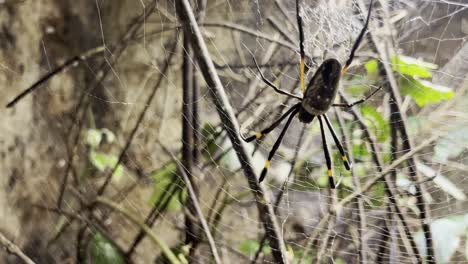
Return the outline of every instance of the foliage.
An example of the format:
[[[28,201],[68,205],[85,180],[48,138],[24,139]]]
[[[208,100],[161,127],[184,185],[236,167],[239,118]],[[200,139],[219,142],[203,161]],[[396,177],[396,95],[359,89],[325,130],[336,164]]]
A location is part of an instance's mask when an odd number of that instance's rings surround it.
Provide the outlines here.
[[[88,254],[86,254],[86,263],[101,264],[124,264],[125,262],[124,258],[121,252],[107,239],[100,233],[96,232],[88,244],[87,251],[88,249]]]
[[[443,100],[448,100],[452,98],[454,94],[450,88],[440,85],[435,84],[427,79],[433,76],[430,70],[438,69],[437,65],[413,58],[401,55],[397,56],[396,55],[392,57],[392,70],[396,73],[398,73],[398,80],[400,89],[403,95],[408,95],[421,107],[433,103],[437,103]],[[375,75],[378,71],[378,65],[377,60],[371,60],[364,65],[368,75]]]
[[[118,162],[118,157],[115,155],[103,152],[99,150],[100,145],[104,143],[111,143],[115,141],[115,136],[109,129],[103,128],[105,129],[89,129],[86,133],[85,140],[90,149],[88,156],[89,160],[93,166],[97,169],[102,172],[106,171],[108,169],[112,170]],[[114,179],[119,179],[123,174],[124,169],[122,165],[119,164],[116,170],[113,175]]]
[[[152,173],[151,177],[154,182],[153,188],[153,192],[149,200],[149,204],[153,205],[159,200],[163,198],[164,196],[169,195],[170,188],[177,188],[178,190],[169,198],[170,200],[167,207],[167,211],[177,211],[181,209],[187,197],[186,189],[182,190],[180,188],[180,183],[178,183],[177,166],[175,162],[172,162],[162,168]]]
[[[248,256],[253,256],[258,250],[260,246],[260,243],[256,240],[247,239],[242,241],[241,242],[238,247],[239,251]],[[269,254],[271,253],[271,249],[267,243],[266,243],[263,248],[262,251],[264,254]]]

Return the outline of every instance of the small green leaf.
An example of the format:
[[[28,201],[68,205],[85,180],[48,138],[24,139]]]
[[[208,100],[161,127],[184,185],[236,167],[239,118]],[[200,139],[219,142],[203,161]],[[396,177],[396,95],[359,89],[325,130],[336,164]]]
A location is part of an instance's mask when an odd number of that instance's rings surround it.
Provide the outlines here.
[[[401,56],[392,56],[392,69],[397,72],[414,77],[427,78],[432,76],[431,72],[427,69],[437,69],[437,65],[426,62],[409,57],[400,55]]]
[[[390,128],[388,124],[381,114],[373,107],[368,105],[365,105],[361,107],[361,111],[363,115],[367,122],[367,124],[375,133],[379,142],[384,142],[388,140],[390,135]]]
[[[339,257],[335,259],[334,258],[334,263],[337,264],[346,264],[347,262],[343,259]]]
[[[87,248],[89,253],[86,256],[86,262],[96,264],[124,264],[125,262],[124,258],[120,251],[108,240],[100,233],[98,231],[93,237],[89,243]]]
[[[246,255],[250,256],[255,254],[259,248],[260,246],[260,244],[255,240],[244,240],[240,243],[239,247],[239,251]],[[266,243],[261,251],[265,254],[269,254],[271,253],[271,249],[270,248]]]
[[[353,144],[352,148],[352,152],[353,156],[356,160],[366,160],[370,159],[371,155],[371,154],[368,149],[366,144],[363,141],[362,144]]]
[[[100,171],[104,171],[107,169],[113,169],[117,163],[118,159],[116,156],[100,152],[93,150],[91,150],[89,154],[89,159],[90,161],[93,165],[95,167]],[[123,166],[119,165],[116,170],[113,176],[113,177],[118,178],[120,178],[123,174]]]
[[[170,188],[180,188],[179,185],[170,187],[173,179],[177,172],[177,166],[175,162],[171,162],[159,171],[154,172],[151,176],[154,182],[152,195],[150,196],[149,203],[150,205],[154,205],[161,197],[168,194]],[[178,189],[171,198],[167,207],[167,211],[177,211],[181,209],[185,201],[187,195],[185,189],[181,195]]]
[[[436,85],[428,81],[420,80],[408,76],[405,78],[400,78],[400,87],[403,94],[411,96],[420,107],[424,106],[430,103],[437,103],[443,100],[448,100],[452,98],[454,94],[452,90],[446,87],[440,85]]]
[[[371,188],[371,190],[369,199],[370,203],[370,206],[378,208],[383,205],[385,197],[385,186],[384,182],[380,182],[376,184]]]
[[[359,84],[355,84],[357,85],[352,85],[346,88],[347,93],[354,97],[362,97],[363,94],[369,90],[369,86],[367,85]]]
[[[365,64],[366,72],[367,70],[367,75],[377,75],[378,73],[378,61],[375,59],[371,59]]]
[[[102,139],[102,134],[100,130],[96,129],[90,129],[86,131],[86,136],[85,140],[87,144],[94,148],[98,147]]]
[[[97,148],[104,138],[106,139],[106,142],[111,143],[115,140],[115,136],[112,131],[106,128],[102,128],[104,129],[90,129],[86,131],[85,142],[93,148]]]
[[[220,132],[215,129],[217,128],[210,123],[205,123],[201,132],[204,144],[206,147],[204,150],[204,154],[207,159],[209,159],[218,151],[220,147],[219,146],[216,142],[217,138],[220,136]]]

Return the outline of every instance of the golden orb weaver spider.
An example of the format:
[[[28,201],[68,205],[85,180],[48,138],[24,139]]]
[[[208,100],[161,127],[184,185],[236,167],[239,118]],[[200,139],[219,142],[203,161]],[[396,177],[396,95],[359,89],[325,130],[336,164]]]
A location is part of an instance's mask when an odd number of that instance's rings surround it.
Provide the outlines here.
[[[377,89],[362,99],[350,104],[334,104],[333,102],[337,94],[339,79],[346,73],[348,68],[354,59],[355,53],[361,42],[368,26],[372,8],[373,0],[371,0],[367,16],[364,25],[352,47],[350,55],[343,68],[339,61],[333,58],[327,59],[321,64],[305,88],[305,62],[304,35],[302,19],[300,12],[300,0],[296,0],[296,15],[299,32],[300,58],[300,83],[303,96],[299,96],[288,92],[277,87],[264,76],[254,56],[253,59],[263,81],[276,92],[280,94],[292,97],[300,101],[288,110],[270,126],[251,136],[246,138],[240,133],[243,140],[249,142],[259,139],[274,130],[287,116],[288,118],[285,125],[278,138],[271,149],[260,176],[259,182],[263,181],[270,166],[270,163],[280,145],[283,138],[292,120],[297,113],[300,122],[307,123],[311,123],[316,116],[319,121],[324,153],[326,162],[330,188],[335,189],[335,184],[332,169],[332,164],[327,144],[324,126],[325,123],[332,135],[334,141],[342,157],[343,163],[347,170],[351,170],[351,165],[349,162],[344,149],[326,113],[331,106],[338,107],[349,107],[365,102],[380,89]]]

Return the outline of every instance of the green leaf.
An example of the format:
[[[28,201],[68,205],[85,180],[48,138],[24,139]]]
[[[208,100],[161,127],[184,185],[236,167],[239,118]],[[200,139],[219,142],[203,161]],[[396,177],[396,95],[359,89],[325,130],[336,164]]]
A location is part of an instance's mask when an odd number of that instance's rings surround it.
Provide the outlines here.
[[[428,78],[432,76],[431,72],[427,69],[437,69],[437,65],[413,58],[405,56],[399,55],[401,56],[392,56],[392,69],[397,72],[414,77]]]
[[[375,59],[371,59],[365,64],[366,72],[367,70],[367,75],[377,75],[378,73],[378,61]]]
[[[384,182],[380,182],[376,184],[371,188],[371,190],[369,199],[370,203],[370,206],[378,208],[383,205],[385,197],[385,186]]]
[[[86,254],[86,263],[101,264],[124,264],[125,262],[124,258],[120,251],[108,240],[100,233],[98,231],[93,237],[89,243],[87,248],[88,250],[88,254]]]
[[[454,94],[452,90],[446,87],[440,85],[436,85],[428,81],[420,80],[408,76],[405,78],[400,78],[400,87],[403,94],[411,96],[420,107],[424,106],[430,103],[437,103],[443,100],[448,100],[452,98]]]
[[[361,144],[356,144],[353,142],[354,143],[352,147],[352,153],[355,160],[368,160],[371,158],[371,154],[368,149],[366,144],[361,140],[359,140]]]
[[[257,251],[259,249],[260,245],[256,240],[243,240],[239,245],[239,251],[248,256],[254,255]],[[263,253],[266,254],[270,254],[271,252],[269,245],[265,244],[262,250]]]
[[[220,135],[219,131],[217,131],[215,126],[214,126],[210,123],[205,123],[203,126],[202,131],[201,131],[204,144],[206,146],[205,151],[204,153],[206,158],[209,159],[219,150],[219,145],[215,143],[217,139]]]
[[[388,140],[390,135],[390,128],[388,123],[378,111],[373,107],[369,105],[365,105],[361,107],[361,111],[365,119],[367,124],[375,133],[379,142],[384,142]]]
[[[86,131],[85,142],[93,148],[97,148],[104,138],[105,136],[105,138],[108,143],[112,143],[115,139],[115,134],[114,136],[113,132],[106,128],[102,128],[104,129],[90,129]]]
[[[152,195],[150,196],[149,203],[151,205],[153,205],[160,199],[164,196],[169,194],[170,188],[181,188],[177,185],[171,187],[172,181],[177,174],[177,166],[175,162],[171,162],[159,171],[154,172],[151,176],[154,182]],[[180,190],[177,190],[171,198],[167,207],[167,211],[177,211],[181,209],[185,201],[187,194],[184,188],[183,194],[180,194]]]
[[[100,130],[96,129],[90,129],[86,131],[85,142],[93,148],[94,148],[98,147],[102,139],[102,134]]]
[[[91,150],[89,154],[89,159],[90,161],[93,165],[95,167],[100,171],[104,171],[107,169],[113,169],[117,163],[118,159],[116,156],[100,152],[93,150]],[[118,178],[120,178],[123,174],[123,166],[119,165],[114,173],[113,177]]]

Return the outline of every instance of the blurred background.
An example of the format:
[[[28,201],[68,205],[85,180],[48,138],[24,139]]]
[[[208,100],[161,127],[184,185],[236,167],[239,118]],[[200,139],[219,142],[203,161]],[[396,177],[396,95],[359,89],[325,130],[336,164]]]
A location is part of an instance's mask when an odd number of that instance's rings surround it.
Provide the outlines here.
[[[468,163],[468,100],[466,76],[468,71],[468,1],[411,0],[374,0],[368,30],[347,73],[340,82],[336,103],[354,102],[380,88],[369,100],[352,108],[331,108],[328,115],[354,166],[346,172],[331,135],[327,132],[335,179],[339,184],[335,191],[329,188],[319,126],[316,121],[305,125],[294,119],[271,163],[270,171],[260,187],[247,172],[245,162],[250,163],[258,175],[283,125],[257,142],[233,146],[231,139],[238,131],[226,130],[226,114],[216,107],[213,91],[204,78],[207,72],[191,44],[198,40],[183,30],[185,14],[178,5],[185,1],[108,1],[0,0],[0,127],[0,169],[0,263],[22,263],[12,243],[35,263],[421,263],[468,263],[468,204],[466,200]],[[252,58],[256,58],[265,77],[283,89],[299,95],[299,37],[296,19],[296,0],[229,1],[194,0],[189,2],[229,103],[224,108],[233,112],[241,134],[250,135],[268,126],[297,101],[276,93],[262,81]],[[316,1],[302,0],[298,9],[304,23],[307,74],[306,83],[325,59],[334,57],[344,64],[367,16],[371,1],[351,0]],[[12,104],[13,98],[29,88],[33,91]],[[240,148],[249,155],[250,160],[239,162]]]

